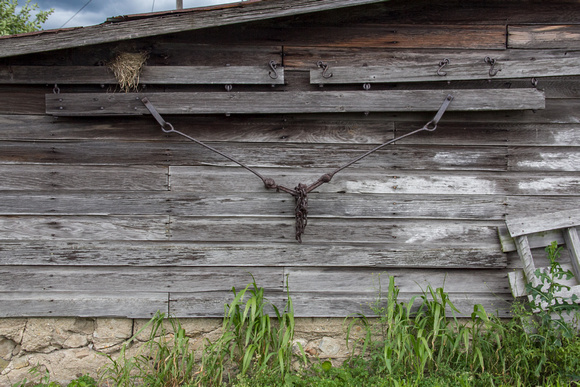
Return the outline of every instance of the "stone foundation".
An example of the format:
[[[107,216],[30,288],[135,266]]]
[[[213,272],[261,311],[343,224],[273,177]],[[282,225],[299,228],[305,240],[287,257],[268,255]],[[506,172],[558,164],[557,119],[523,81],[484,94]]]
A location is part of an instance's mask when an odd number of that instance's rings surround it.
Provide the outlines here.
[[[10,386],[25,379],[31,380],[30,370],[34,367],[41,371],[41,377],[47,370],[50,374],[50,380],[64,384],[84,374],[88,374],[96,378],[98,371],[111,362],[106,355],[116,357],[124,342],[138,332],[149,320],[116,319],[111,318],[0,318],[0,386]],[[297,318],[295,322],[295,342],[301,344],[309,358],[316,359],[329,359],[338,366],[352,350],[346,346],[346,327],[342,318]],[[222,319],[178,319],[188,334],[193,349],[199,349],[205,338],[213,340],[221,334]],[[137,335],[135,348],[150,337],[146,329]],[[165,326],[171,332],[170,323]],[[359,326],[358,331],[352,333],[362,333]]]

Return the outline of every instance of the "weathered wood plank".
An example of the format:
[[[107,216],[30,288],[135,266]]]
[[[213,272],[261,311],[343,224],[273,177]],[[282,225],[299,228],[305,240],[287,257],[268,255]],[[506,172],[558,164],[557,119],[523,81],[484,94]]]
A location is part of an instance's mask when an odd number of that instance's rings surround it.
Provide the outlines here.
[[[24,165],[12,164],[6,165],[0,164],[0,190],[72,190],[87,191],[97,189],[103,191],[131,190],[140,191],[164,191],[168,190],[167,173],[167,167],[149,166],[93,166],[71,165]]]
[[[311,293],[299,292],[290,282],[290,296],[292,300],[296,317],[346,317],[351,316],[355,313],[362,313],[367,317],[375,316],[370,307],[376,303],[378,295],[370,295],[366,293]],[[232,300],[232,293],[185,293],[171,292],[170,297],[170,306],[171,314],[176,317],[224,317],[224,305]],[[488,295],[456,293],[451,295],[451,300],[461,313],[455,315],[459,317],[469,317],[476,303],[483,305],[486,311],[493,313],[498,312],[499,317],[510,317],[511,295],[507,294]],[[267,299],[279,308],[283,308],[287,297],[285,293],[277,293],[271,292],[266,294]],[[406,293],[399,293],[398,298],[399,302],[409,302],[411,298],[420,294]],[[418,297],[413,305],[417,309],[421,301]],[[453,316],[453,312],[449,310],[449,316]],[[382,303],[380,307],[386,306]]]
[[[68,192],[12,192],[8,191],[3,193],[0,203],[0,215],[88,215],[92,214],[111,215],[157,215],[166,214],[188,216],[212,216],[233,217],[262,215],[267,216],[281,216],[288,215],[288,203],[294,200],[286,194],[282,194],[271,191],[261,193],[241,194],[150,192]],[[445,219],[473,219],[502,220],[505,214],[505,198],[501,196],[466,196],[459,200],[457,196],[449,195],[426,196],[422,195],[378,195],[370,194],[362,196],[344,193],[319,195],[309,208],[309,217],[416,218]]]
[[[149,18],[126,21],[122,23],[110,23],[81,28],[58,31],[58,39],[55,39],[54,31],[7,39],[3,39],[0,57],[4,57],[76,47],[147,37],[208,28],[270,19],[356,6],[372,3],[376,0],[326,0],[322,2],[318,0],[296,0],[290,5],[282,0],[278,0],[265,3],[256,2],[246,3],[239,3],[218,9],[192,12],[178,12],[171,14],[165,14],[158,18]]]
[[[183,138],[181,142],[166,143],[162,141],[150,142],[90,141],[40,142],[29,141],[23,142],[0,142],[0,163],[36,163],[120,165],[195,165],[234,166],[233,162]],[[416,169],[451,170],[488,170],[503,171],[507,169],[506,148],[477,147],[461,148],[445,146],[417,146],[391,145],[357,162],[356,166],[362,168],[378,167],[392,169],[401,169],[411,165]],[[249,166],[266,167],[324,168],[333,169],[356,158],[370,150],[374,146],[362,144],[337,145],[319,144],[287,144],[265,145],[261,143],[224,143],[211,145]]]
[[[550,213],[544,213],[523,217],[519,217],[515,215],[506,216],[506,224],[511,236],[513,237],[541,232],[565,228],[580,226],[580,209],[570,209],[572,210]]]
[[[499,61],[492,57],[487,57],[496,61],[494,67],[495,76],[490,75],[490,65],[482,59],[476,62],[470,62],[464,61],[449,63],[443,67],[438,75],[440,65],[410,65],[368,66],[354,67],[338,66],[327,69],[327,74],[333,74],[329,77],[324,77],[321,69],[310,69],[310,82],[314,84],[392,83],[413,82],[440,82],[464,80],[526,78],[580,75],[580,58],[540,59],[533,61]]]
[[[557,196],[553,197],[547,196],[508,196],[506,211],[508,215],[518,217],[534,215],[541,213],[551,213],[555,212],[573,210],[577,209],[580,199],[577,195],[567,197],[565,196]]]
[[[567,249],[569,253],[573,272],[577,283],[580,283],[580,240],[577,228],[570,227],[564,230],[563,229],[563,233]]]
[[[394,276],[397,287],[404,293],[411,293],[420,294],[429,286],[436,288],[441,287],[449,293],[468,293],[472,295],[495,293],[510,293],[507,275],[504,270],[466,270],[424,269],[408,270],[395,268],[381,271],[374,269],[360,269],[352,270],[345,268],[288,268],[285,270],[291,288],[298,289],[302,292],[330,292],[329,289],[340,289],[340,292],[365,293],[376,294],[379,290],[388,288],[389,276]]]
[[[516,172],[467,172],[457,171],[453,172],[437,171],[428,172],[405,170],[387,171],[358,168],[354,170],[346,170],[336,175],[330,183],[321,186],[315,191],[323,193],[407,194],[458,195],[577,195],[580,176],[574,173],[543,173],[539,176]],[[260,180],[240,168],[218,167],[170,167],[170,184],[173,192],[264,192],[265,188]],[[294,170],[277,170],[259,167],[258,171],[264,176],[273,178],[277,183],[287,187],[294,187],[300,182],[310,184],[329,171],[324,169]],[[310,205],[316,201],[316,192],[310,195]]]
[[[576,148],[552,147],[508,147],[508,170],[515,171],[562,171],[575,172],[580,171],[580,149]]]
[[[0,292],[0,318],[11,317],[107,317],[138,318],[152,318],[157,311],[168,313],[169,309],[168,293],[141,292],[137,293],[118,291],[113,293],[101,291],[97,294],[84,292],[47,292],[42,290],[35,292]]]
[[[14,216],[0,216],[0,240],[99,240],[168,240],[168,231],[167,227],[169,219],[166,215],[157,216],[117,216],[113,217],[101,216]]]
[[[171,122],[175,127],[201,141],[210,142],[237,142],[315,143],[380,144],[393,138],[394,123],[370,116],[365,118],[358,115],[350,117],[315,119],[310,119],[306,116],[272,116],[268,115],[248,116],[198,116],[194,117],[175,116],[171,117]],[[0,115],[0,140],[93,140],[182,142],[184,138],[177,136],[170,136],[162,132],[159,126],[149,116],[141,117],[85,117],[81,119],[71,118],[29,115]]]
[[[243,287],[252,282],[252,274],[258,284],[266,289],[282,290],[284,278],[282,268],[253,267],[246,270],[231,267],[219,268],[188,268],[182,267],[178,269],[158,267],[141,268],[71,267],[0,267],[0,292],[48,292],[56,291],[98,293],[106,289],[106,292],[125,292],[128,288],[133,292],[143,292],[147,293],[156,292],[196,292],[229,291],[233,287]]]
[[[286,70],[312,70],[318,61],[322,60],[328,64],[330,73],[335,66],[385,66],[386,62],[390,67],[397,68],[417,66],[431,67],[435,73],[439,67],[439,62],[447,58],[450,62],[449,67],[456,63],[470,63],[485,64],[484,58],[488,56],[496,59],[498,63],[517,61],[522,62],[538,60],[553,60],[556,64],[560,59],[575,58],[580,58],[580,52],[564,50],[519,50],[501,49],[497,50],[433,49],[425,48],[411,50],[395,49],[388,50],[363,46],[357,47],[329,47],[295,46],[284,44],[284,65]]]
[[[572,50],[576,49],[580,49],[580,26],[576,25],[509,25],[508,29],[507,44],[509,48],[514,48],[549,49],[560,48]]]
[[[155,84],[262,84],[273,85],[284,84],[284,67],[278,67],[275,72],[268,66],[268,61],[264,60],[264,66],[225,66],[221,67],[213,66],[144,66],[139,76],[139,83],[148,85]],[[104,66],[0,66],[0,83],[11,84],[94,84],[102,85],[117,84],[118,82],[111,70]]]
[[[116,241],[13,241],[0,243],[0,265],[27,266],[109,266],[159,267],[168,266],[174,267],[229,266],[241,268],[267,266],[329,267],[422,268],[448,268],[491,269],[507,267],[506,254],[501,253],[497,248],[454,247],[427,248],[423,246],[397,246],[392,248],[380,243],[355,246],[322,244],[300,245],[292,242],[284,245],[274,244],[235,244],[174,242]]]
[[[514,237],[516,248],[522,262],[523,268],[524,273],[527,281],[531,283],[535,288],[540,282],[538,278],[535,273],[536,269],[529,242],[527,236],[523,235],[521,236]]]
[[[501,110],[545,109],[544,92],[531,89],[510,89],[499,92],[494,90],[401,90],[385,92],[362,91],[356,92],[270,92],[190,93],[88,93],[46,94],[46,113],[59,116],[122,115],[136,115],[149,114],[141,101],[142,97],[147,97],[160,114],[277,114],[300,113],[390,112],[401,111],[436,111],[449,93],[455,97],[448,109],[452,111],[478,111]]]
[[[491,123],[451,122],[445,121],[440,124],[435,132],[422,133],[408,137],[397,142],[399,144],[425,144],[436,145],[453,144],[459,146],[504,146],[509,145],[513,146],[574,147],[580,146],[580,132],[577,125],[571,124]],[[410,132],[421,126],[421,123],[396,122],[396,137]]]
[[[554,230],[545,232],[530,234],[528,236],[528,242],[531,248],[544,248],[554,241],[561,245],[565,243],[561,230]],[[498,227],[498,231],[502,252],[508,252],[517,251],[514,239],[509,234],[507,227]]]
[[[448,245],[452,239],[454,246],[485,248],[496,245],[499,250],[499,241],[497,235],[497,225],[492,222],[473,222],[430,220],[375,220],[359,219],[345,220],[317,218],[309,219],[308,226],[302,238],[304,244],[315,243],[383,243],[387,245],[396,245],[423,246],[427,248],[437,248]],[[264,243],[281,243],[295,241],[295,224],[293,214],[287,218],[247,219],[249,218],[233,219],[215,218],[215,219],[180,217],[171,217],[171,240],[197,242],[245,242],[254,241]],[[294,205],[289,203],[288,208],[289,214]]]
[[[291,293],[296,317],[352,317],[354,313],[363,313],[366,317],[374,316],[371,306],[376,305],[377,295],[371,296],[364,294],[327,294],[319,292],[315,293]],[[447,309],[447,316],[470,317],[476,304],[482,305],[488,313],[497,314],[501,317],[511,317],[511,311],[512,299],[510,294],[501,293],[488,295],[468,293],[454,293],[449,295],[451,301],[460,313]],[[420,294],[416,293],[398,293],[398,301],[408,303],[412,297],[417,297],[413,305],[413,310],[417,309],[421,303]],[[387,303],[384,297],[383,302],[378,305],[385,308]]]

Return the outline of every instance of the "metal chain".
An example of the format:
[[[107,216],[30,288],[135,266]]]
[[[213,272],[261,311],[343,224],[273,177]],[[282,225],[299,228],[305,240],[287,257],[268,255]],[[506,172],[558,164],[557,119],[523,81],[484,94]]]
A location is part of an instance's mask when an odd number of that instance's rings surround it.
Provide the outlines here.
[[[272,178],[266,178],[252,168],[230,156],[184,133],[174,129],[173,125],[165,121],[148,99],[145,97],[141,99],[142,102],[159,124],[164,133],[174,133],[182,136],[209,150],[214,152],[235,163],[252,173],[261,179],[267,189],[274,189],[285,192],[295,197],[296,238],[300,244],[302,241],[301,237],[307,224],[308,207],[308,193],[322,185],[331,181],[334,175],[390,144],[423,131],[434,131],[437,127],[438,123],[454,98],[451,94],[448,94],[433,119],[425,124],[423,127],[390,140],[374,148],[354,159],[339,167],[330,173],[322,175],[317,181],[310,185],[299,183],[298,186],[292,189],[276,184]]]
[[[296,195],[294,195],[295,201],[295,211],[296,225],[295,227],[296,231],[295,236],[297,241],[300,243],[302,242],[302,234],[303,234],[307,224],[308,206],[307,186],[301,183],[294,189]]]

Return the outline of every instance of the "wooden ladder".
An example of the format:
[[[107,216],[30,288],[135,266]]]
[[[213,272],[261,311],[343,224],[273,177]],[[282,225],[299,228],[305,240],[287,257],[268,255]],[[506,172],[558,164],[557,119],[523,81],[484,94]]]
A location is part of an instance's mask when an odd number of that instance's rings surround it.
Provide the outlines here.
[[[504,252],[517,251],[522,262],[524,268],[509,273],[508,277],[512,293],[516,298],[526,296],[530,301],[534,302],[533,298],[526,291],[525,283],[531,283],[534,288],[539,285],[540,281],[535,274],[537,270],[532,253],[532,249],[548,246],[555,240],[559,245],[566,244],[570,257],[570,264],[562,264],[562,269],[573,271],[574,277],[568,281],[562,280],[561,283],[570,286],[570,290],[562,290],[556,295],[567,298],[574,294],[580,296],[580,241],[578,231],[580,224],[580,210],[571,210],[525,217],[506,217],[506,228],[499,228],[501,245]],[[539,267],[540,270],[549,270],[549,267]]]

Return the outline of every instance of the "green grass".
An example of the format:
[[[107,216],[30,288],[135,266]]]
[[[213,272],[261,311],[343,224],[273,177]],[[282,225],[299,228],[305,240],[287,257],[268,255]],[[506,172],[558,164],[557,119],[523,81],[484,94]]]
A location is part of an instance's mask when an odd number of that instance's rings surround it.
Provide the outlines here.
[[[110,363],[101,374],[98,383],[88,377],[79,378],[68,385],[74,387],[105,385],[131,386],[371,386],[567,386],[580,379],[580,338],[577,331],[562,319],[563,313],[578,312],[578,303],[555,298],[555,293],[563,287],[557,281],[571,274],[562,270],[556,260],[559,253],[557,246],[553,245],[548,248],[552,271],[540,275],[542,286],[535,288],[535,294],[543,300],[557,300],[544,310],[531,312],[535,305],[514,303],[512,320],[502,320],[489,313],[480,305],[475,305],[468,321],[457,319],[458,311],[443,288],[426,287],[422,294],[406,302],[400,302],[394,277],[389,277],[387,292],[380,291],[376,302],[371,307],[374,317],[357,314],[345,318],[346,340],[352,351],[348,359],[339,367],[333,367],[329,361],[310,361],[300,346],[293,352],[295,322],[292,300],[290,294],[283,310],[268,302],[262,289],[254,281],[240,291],[232,289],[233,300],[224,306],[224,318],[220,336],[212,342],[207,340],[197,354],[192,350],[190,342],[178,320],[158,314],[133,337],[127,341],[116,358],[109,357]],[[136,355],[128,356],[127,351],[144,329],[150,329],[149,340],[140,347]],[[57,386],[46,373],[37,384],[24,382],[18,386]],[[355,327],[362,327],[362,337],[352,335]]]

